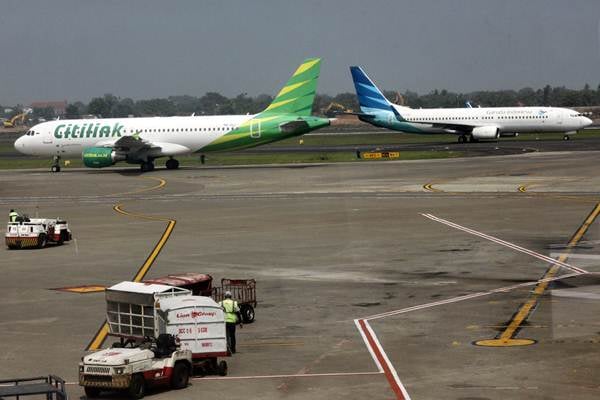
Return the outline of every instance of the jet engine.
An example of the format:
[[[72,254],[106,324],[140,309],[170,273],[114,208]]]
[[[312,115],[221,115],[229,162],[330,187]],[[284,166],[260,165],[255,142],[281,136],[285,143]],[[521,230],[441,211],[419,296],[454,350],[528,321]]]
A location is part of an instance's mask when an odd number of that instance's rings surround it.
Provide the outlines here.
[[[82,159],[85,166],[92,168],[101,168],[110,166],[114,164],[118,161],[122,161],[126,159],[126,157],[118,154],[113,148],[105,147],[91,147],[84,149],[82,155]]]
[[[471,134],[473,138],[478,139],[494,139],[499,137],[499,130],[497,127],[493,126],[482,126],[480,127],[476,127],[472,130]]]

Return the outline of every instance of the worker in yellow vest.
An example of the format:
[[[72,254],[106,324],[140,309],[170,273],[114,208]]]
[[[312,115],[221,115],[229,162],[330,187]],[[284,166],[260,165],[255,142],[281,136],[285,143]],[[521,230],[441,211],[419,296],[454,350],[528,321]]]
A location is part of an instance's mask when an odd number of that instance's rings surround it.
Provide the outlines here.
[[[19,215],[14,209],[11,209],[9,213],[9,222],[16,222]]]
[[[232,295],[230,291],[226,291],[224,295],[224,299],[219,303],[225,312],[226,332],[227,343],[229,350],[232,354],[236,353],[236,339],[235,335],[237,322],[242,327],[240,311],[237,301],[232,299]]]

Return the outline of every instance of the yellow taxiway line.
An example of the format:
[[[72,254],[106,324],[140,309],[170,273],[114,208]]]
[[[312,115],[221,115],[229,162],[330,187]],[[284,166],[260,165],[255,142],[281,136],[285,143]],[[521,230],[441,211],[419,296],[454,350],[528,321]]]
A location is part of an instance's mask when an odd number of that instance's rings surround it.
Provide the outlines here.
[[[430,182],[423,185],[423,189],[427,190],[425,191],[436,192],[444,192],[441,190],[433,187],[434,182]]]
[[[501,347],[531,345],[537,341],[530,339],[516,339],[515,337],[523,323],[528,317],[537,304],[541,296],[546,290],[552,278],[554,278],[561,268],[560,263],[565,263],[568,258],[571,251],[581,239],[600,213],[600,203],[598,203],[591,212],[569,241],[564,253],[557,259],[558,263],[552,265],[541,278],[539,283],[535,286],[526,302],[522,304],[518,310],[514,315],[504,331],[496,338],[477,341],[473,343],[480,346]]]
[[[145,261],[131,280],[135,282],[140,282],[145,277],[168,240],[176,224],[176,220],[163,217],[134,213],[124,210],[122,204],[117,204],[112,208],[120,214],[135,218],[156,221],[162,221],[168,223],[161,237],[154,247]],[[87,351],[98,350],[102,345],[108,334],[108,323],[105,321],[86,348]],[[159,189],[166,185],[166,180],[159,178],[148,177],[159,181],[159,183],[151,188],[146,188],[131,192],[125,194],[141,193],[147,191]]]

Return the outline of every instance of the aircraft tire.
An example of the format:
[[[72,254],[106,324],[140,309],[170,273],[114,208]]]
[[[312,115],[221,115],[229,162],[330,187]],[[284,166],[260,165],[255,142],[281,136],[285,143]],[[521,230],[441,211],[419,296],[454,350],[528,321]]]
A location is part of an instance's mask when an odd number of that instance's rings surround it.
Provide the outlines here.
[[[179,161],[175,159],[168,159],[165,164],[166,168],[170,170],[179,168]]]

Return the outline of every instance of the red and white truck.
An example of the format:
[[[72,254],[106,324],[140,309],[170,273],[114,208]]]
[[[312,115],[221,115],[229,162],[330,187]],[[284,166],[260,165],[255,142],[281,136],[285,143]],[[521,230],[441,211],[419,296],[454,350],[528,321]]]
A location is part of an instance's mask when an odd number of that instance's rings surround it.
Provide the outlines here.
[[[60,245],[72,239],[72,235],[70,230],[66,221],[59,218],[35,218],[19,217],[18,221],[8,223],[5,238],[5,243],[9,249],[28,248],[43,248],[49,243],[54,243]]]
[[[185,388],[194,369],[202,369],[203,373],[227,374],[227,363],[217,358],[229,356],[226,340],[224,313],[221,307],[210,297],[194,296],[190,290],[162,284],[127,282],[123,282],[106,289],[107,319],[110,335],[120,339],[113,347],[84,356],[79,366],[79,384],[83,386],[88,397],[97,397],[101,390],[123,389],[128,391],[129,395],[138,399],[144,396],[147,388],[155,386],[169,386],[175,389]]]

